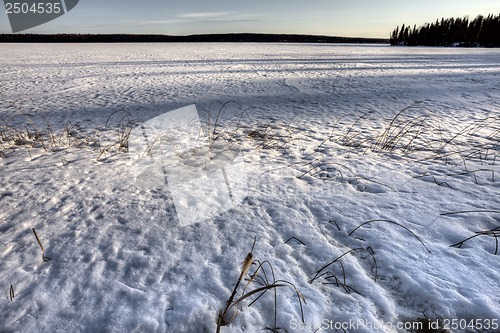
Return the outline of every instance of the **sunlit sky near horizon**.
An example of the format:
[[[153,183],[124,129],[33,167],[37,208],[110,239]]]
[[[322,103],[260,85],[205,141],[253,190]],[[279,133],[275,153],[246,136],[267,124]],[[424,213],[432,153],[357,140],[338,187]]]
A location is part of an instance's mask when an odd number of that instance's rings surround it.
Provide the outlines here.
[[[61,17],[37,27],[22,32],[25,33],[124,33],[181,35],[215,33],[272,33],[324,35],[354,37],[372,37],[387,38],[395,27],[404,23],[419,26],[442,17],[476,17],[477,15],[500,14],[500,0],[423,0],[417,1],[395,0],[351,0],[347,1],[323,0],[256,0],[250,1],[228,0],[191,0],[179,1],[145,0],[141,1],[123,0],[80,0],[79,4],[72,10]],[[7,15],[4,9],[0,15],[0,33],[12,33]]]

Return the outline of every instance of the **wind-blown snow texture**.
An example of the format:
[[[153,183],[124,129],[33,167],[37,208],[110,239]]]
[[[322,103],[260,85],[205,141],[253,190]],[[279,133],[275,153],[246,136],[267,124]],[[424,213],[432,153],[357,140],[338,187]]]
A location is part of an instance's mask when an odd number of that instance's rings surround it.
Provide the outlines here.
[[[147,44],[41,45],[5,44],[0,48],[0,120],[16,127],[30,119],[38,124],[50,123],[56,133],[70,123],[90,135],[115,133],[103,127],[111,113],[125,111],[141,122],[188,104],[196,104],[199,110],[208,110],[212,101],[236,101],[247,111],[241,116],[239,106],[231,103],[221,116],[224,121],[241,119],[240,125],[256,129],[242,143],[249,194],[240,206],[204,222],[180,228],[168,189],[148,189],[135,183],[127,153],[106,152],[97,160],[99,152],[85,148],[67,147],[47,152],[40,148],[5,147],[0,158],[0,289],[0,332],[215,332],[218,311],[224,306],[239,275],[241,264],[256,238],[254,258],[271,262],[277,279],[291,281],[305,297],[304,324],[300,324],[300,308],[293,290],[277,289],[277,326],[289,332],[343,332],[325,321],[344,323],[358,319],[370,324],[346,332],[406,332],[396,324],[425,320],[479,319],[500,321],[500,255],[495,255],[495,237],[478,236],[457,249],[449,246],[477,233],[500,226],[500,167],[498,133],[500,110],[500,50],[488,49],[391,48],[384,46],[253,44]],[[472,140],[490,145],[480,158],[431,159],[422,152],[379,151],[359,141],[383,130],[398,112],[408,107],[404,115],[412,115],[433,126],[457,132],[475,122],[483,124]],[[270,291],[249,308],[247,299],[232,323],[221,332],[257,332],[273,326],[274,297]],[[309,283],[316,271],[350,249],[370,247],[376,260],[360,250],[341,258],[349,290],[345,290],[324,277]],[[44,263],[32,229],[36,228],[50,261]],[[348,235],[359,224],[376,218],[400,223],[372,222]],[[282,143],[284,149],[264,149],[274,138]],[[339,263],[330,267],[339,278],[343,276]],[[479,210],[488,211],[448,215],[442,213]],[[211,110],[212,120],[220,105],[214,103]],[[316,149],[333,132],[333,139]],[[429,129],[424,135],[442,135]],[[454,332],[478,331],[468,327]],[[276,135],[265,141],[266,133]],[[9,287],[16,296],[10,300]],[[418,236],[430,252],[410,232]],[[206,122],[208,114],[199,112]]]

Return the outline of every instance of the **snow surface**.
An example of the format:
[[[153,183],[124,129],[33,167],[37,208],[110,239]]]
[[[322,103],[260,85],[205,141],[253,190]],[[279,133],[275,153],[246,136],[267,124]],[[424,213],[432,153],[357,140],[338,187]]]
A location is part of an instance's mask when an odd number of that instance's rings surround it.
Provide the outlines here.
[[[305,298],[303,325],[298,298],[292,288],[277,288],[277,326],[280,332],[343,332],[332,324],[363,320],[368,325],[344,329],[348,332],[407,332],[396,324],[440,320],[441,327],[453,319],[500,321],[500,255],[495,255],[495,237],[490,234],[468,240],[461,248],[449,247],[471,236],[500,226],[500,49],[405,48],[359,45],[225,44],[110,44],[68,45],[3,44],[0,49],[0,129],[48,128],[61,137],[67,127],[83,138],[81,145],[58,143],[49,150],[0,140],[0,289],[5,296],[0,299],[0,332],[216,332],[218,311],[223,308],[239,276],[242,263],[256,239],[253,258],[271,263],[276,279],[292,282]],[[242,204],[206,221],[181,227],[168,186],[138,185],[130,165],[131,153],[103,148],[115,135],[125,112],[139,124],[185,105],[196,104],[210,138],[221,103],[235,100],[222,109],[218,125],[226,137],[214,141],[221,152],[237,137],[244,159],[249,192]],[[249,308],[252,297],[243,301],[233,321],[220,332],[259,332],[274,327],[274,294],[270,290]],[[394,149],[381,148],[384,130],[393,126],[398,131],[416,129],[419,137],[402,139]],[[360,248],[325,269],[331,272],[310,282],[317,271],[347,251]],[[51,261],[44,262],[32,228],[36,231]],[[454,332],[500,332],[498,328],[481,329],[449,329]],[[432,147],[444,144],[440,153],[404,147]],[[366,224],[349,235],[358,226],[370,220],[384,220]],[[334,274],[346,287],[334,285]],[[247,290],[258,287],[254,281]]]

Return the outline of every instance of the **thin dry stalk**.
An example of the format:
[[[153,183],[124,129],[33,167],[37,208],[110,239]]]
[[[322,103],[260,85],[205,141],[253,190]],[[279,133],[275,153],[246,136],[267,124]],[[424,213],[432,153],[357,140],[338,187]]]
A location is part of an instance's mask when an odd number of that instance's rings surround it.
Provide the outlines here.
[[[367,248],[357,248],[347,251],[322,267],[316,271],[315,275],[309,280],[310,285],[311,284],[321,277],[325,277],[325,279],[335,279],[335,284],[338,286],[342,286],[348,293],[351,291],[355,291],[355,289],[347,285],[346,282],[345,270],[343,264],[339,261],[345,256],[354,252],[361,251],[366,252],[372,257],[374,264],[374,271],[375,269],[374,278],[375,283],[378,276],[378,267],[376,259],[373,250],[369,247]],[[327,271],[327,268],[338,262],[341,266],[343,274],[342,283],[340,281],[332,271]]]
[[[237,292],[238,287],[250,268],[253,262],[253,249],[255,245],[256,240],[255,238],[251,251],[247,255],[243,263],[241,271],[232,293],[228,300],[226,301],[226,305],[224,309],[219,312],[217,323],[218,325],[217,332],[221,331],[220,330],[220,326],[224,326],[229,324],[234,318],[236,311],[232,317],[228,318],[228,313],[232,305],[235,296]]]
[[[32,228],[32,230],[40,247],[42,251],[42,259],[45,263],[46,262],[52,259],[45,256],[45,251],[41,241],[36,232],[35,228]]]
[[[500,213],[500,210],[497,210],[494,209],[490,210],[474,210],[458,211],[443,213],[439,214],[442,216],[453,215],[463,214],[476,213]]]
[[[347,236],[351,236],[355,231],[364,226],[371,223],[379,222],[383,222],[393,224],[399,226],[404,229],[411,233],[423,246],[429,253],[431,252],[425,244],[416,234],[406,227],[394,221],[382,219],[379,219],[375,220],[371,220],[363,223],[351,231]]]
[[[500,237],[500,227],[497,227],[490,230],[485,231],[475,232],[475,235],[474,235],[463,240],[455,244],[451,245],[450,246],[450,247],[454,247],[461,248],[465,243],[466,242],[476,237],[481,236],[490,236],[495,238],[495,250],[494,254],[497,255],[498,253],[499,246],[499,242],[498,237]]]
[[[497,255],[499,251],[499,242],[498,237],[500,237],[500,226],[485,231],[481,231],[475,232],[475,234],[461,241],[449,246],[452,247],[461,248],[466,242],[477,237],[482,236],[487,236],[495,238],[495,250],[494,254]],[[483,213],[500,213],[500,210],[491,209],[489,210],[472,210],[458,211],[448,212],[440,214],[442,216],[447,216],[464,214]]]

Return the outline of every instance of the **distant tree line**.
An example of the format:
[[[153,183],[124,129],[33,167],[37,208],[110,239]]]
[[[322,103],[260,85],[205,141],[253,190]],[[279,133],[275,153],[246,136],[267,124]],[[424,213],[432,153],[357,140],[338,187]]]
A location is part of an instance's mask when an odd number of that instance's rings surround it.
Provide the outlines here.
[[[491,14],[486,17],[480,15],[470,22],[468,17],[460,18],[453,18],[437,20],[435,23],[428,23],[418,28],[415,26],[412,28],[408,25],[403,24],[400,29],[399,25],[390,35],[390,41],[391,45],[406,46],[458,46],[473,47],[477,46],[488,47],[500,47],[500,14],[496,16]]]
[[[273,34],[263,34],[241,33],[239,34],[212,34],[181,36],[163,35],[129,34],[0,34],[0,43],[101,43],[127,43],[132,42],[136,43],[145,42],[154,43],[177,42],[244,42],[273,43],[375,43],[386,44],[390,41],[388,39],[368,38],[359,38],[311,35]]]

